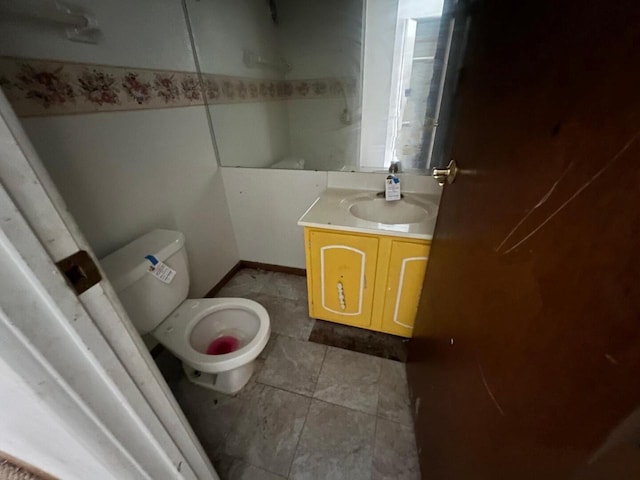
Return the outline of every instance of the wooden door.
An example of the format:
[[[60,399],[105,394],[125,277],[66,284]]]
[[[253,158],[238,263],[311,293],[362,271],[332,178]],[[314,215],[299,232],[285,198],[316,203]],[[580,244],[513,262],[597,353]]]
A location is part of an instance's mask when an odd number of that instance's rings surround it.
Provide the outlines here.
[[[404,241],[394,240],[391,245],[391,250],[382,321],[382,331],[406,337],[411,337],[416,316],[428,259],[429,245]]]
[[[408,373],[416,413],[416,428],[423,478],[432,480],[567,479],[640,479],[640,81],[640,1],[522,0],[479,2],[473,16],[468,57],[461,84],[461,99],[452,155],[463,169],[454,184],[445,186],[410,354]]]
[[[308,234],[308,252],[311,288],[310,303],[310,312],[312,317],[363,327],[369,326],[371,321],[378,243],[378,239],[373,237],[311,230]]]

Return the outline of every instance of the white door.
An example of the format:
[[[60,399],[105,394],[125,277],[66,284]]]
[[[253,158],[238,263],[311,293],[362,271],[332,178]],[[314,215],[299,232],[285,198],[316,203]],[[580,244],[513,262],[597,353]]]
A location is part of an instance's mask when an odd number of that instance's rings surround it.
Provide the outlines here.
[[[0,382],[0,449],[59,478],[79,478],[219,479],[216,473],[109,283],[105,278],[77,296],[55,264],[78,251],[86,251],[97,265],[96,258],[66,208],[4,95],[0,92],[0,269],[0,373],[6,381]]]

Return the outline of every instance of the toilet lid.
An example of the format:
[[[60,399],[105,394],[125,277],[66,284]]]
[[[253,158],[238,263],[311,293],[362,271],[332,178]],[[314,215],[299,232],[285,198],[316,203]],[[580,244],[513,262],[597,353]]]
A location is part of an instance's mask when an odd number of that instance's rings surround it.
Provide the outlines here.
[[[216,298],[208,299],[186,300],[165,320],[150,334],[180,359],[195,369],[207,373],[215,373],[227,371],[241,366],[256,358],[265,347],[270,334],[270,322],[268,312],[258,303],[251,300],[239,298]],[[206,347],[202,353],[194,348],[191,341],[191,333],[200,321],[219,312],[228,311],[233,309],[242,310],[251,314],[258,320],[258,327],[257,332],[249,342],[240,348],[232,352],[220,355],[206,355]],[[214,338],[202,340],[208,345]],[[242,329],[242,324],[237,326]]]

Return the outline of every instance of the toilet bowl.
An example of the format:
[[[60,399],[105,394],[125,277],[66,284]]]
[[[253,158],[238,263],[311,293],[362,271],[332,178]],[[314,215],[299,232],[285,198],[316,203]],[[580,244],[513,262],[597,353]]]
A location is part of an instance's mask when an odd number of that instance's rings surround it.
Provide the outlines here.
[[[269,338],[270,326],[268,312],[259,304],[251,300],[239,298],[216,298],[210,299],[186,300],[164,321],[150,334],[181,360],[187,377],[194,383],[226,393],[236,393],[247,383],[254,370],[254,359],[262,352]],[[219,354],[207,352],[210,346],[220,339],[235,339],[232,351],[223,351]]]
[[[182,361],[187,378],[195,384],[225,393],[232,394],[238,392],[249,380],[254,370],[254,360],[266,346],[270,333],[270,321],[267,311],[255,301],[239,298],[187,299],[189,280],[186,253],[184,247],[184,237],[181,233],[167,230],[154,230],[132,242],[101,260],[101,264],[138,332],[142,335],[150,335]],[[174,271],[174,275],[153,275],[163,265]]]

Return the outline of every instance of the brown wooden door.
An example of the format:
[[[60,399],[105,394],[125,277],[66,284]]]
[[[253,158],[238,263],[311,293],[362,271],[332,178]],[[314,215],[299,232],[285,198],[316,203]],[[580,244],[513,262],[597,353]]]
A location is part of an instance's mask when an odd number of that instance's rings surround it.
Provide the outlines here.
[[[483,479],[640,479],[640,1],[519,0],[479,3],[474,13],[452,156],[465,171],[444,191],[408,364],[409,380],[417,416],[416,427],[423,479],[435,480]]]

